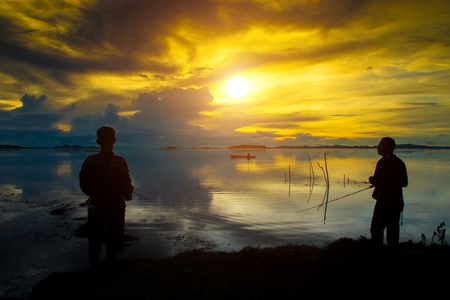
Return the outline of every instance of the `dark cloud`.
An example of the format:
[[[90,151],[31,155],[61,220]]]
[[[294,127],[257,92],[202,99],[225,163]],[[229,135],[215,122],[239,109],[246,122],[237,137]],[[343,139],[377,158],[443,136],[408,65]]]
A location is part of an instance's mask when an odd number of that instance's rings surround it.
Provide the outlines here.
[[[157,93],[157,92],[140,94],[138,98],[133,101],[134,108],[140,111],[131,118],[131,122],[139,127],[148,128],[165,128],[169,129],[178,128],[186,128],[190,122],[200,117],[200,112],[208,109],[213,97],[207,87],[200,89],[172,89]]]
[[[47,104],[47,96],[43,95],[39,97],[32,95],[25,94],[20,100],[23,105],[10,111],[0,110],[0,144],[14,144],[24,146],[47,146],[52,144],[64,137],[62,131],[56,128],[56,124],[65,118],[64,109],[60,111],[54,110]]]
[[[48,74],[58,80],[64,75],[62,72],[77,72],[81,73],[91,71],[109,71],[113,72],[120,71],[132,71],[142,69],[142,64],[131,57],[120,54],[115,54],[105,55],[101,57],[75,57],[66,55],[61,53],[57,54],[51,52],[38,50],[21,45],[12,43],[0,42],[0,57],[2,57],[2,61],[12,60],[42,69],[51,70],[53,73]],[[173,71],[173,69],[162,64],[154,62],[151,68],[148,64],[147,67],[156,71]]]
[[[22,107],[16,108],[15,111],[18,112],[37,112],[42,110],[46,108],[46,104],[45,101],[47,100],[47,96],[45,95],[40,96],[42,97],[36,98],[34,95],[30,96],[26,93],[20,100],[22,103]]]
[[[340,1],[326,0],[307,2],[278,1],[276,7],[253,1],[233,1],[227,2],[199,0],[173,0],[169,2],[157,0],[100,0],[90,7],[80,7],[78,14],[66,15],[59,13],[47,15],[29,15],[50,25],[50,30],[44,31],[26,27],[25,23],[5,16],[1,17],[0,23],[5,30],[0,33],[0,55],[4,62],[12,60],[36,67],[54,71],[50,75],[60,82],[67,83],[63,72],[110,71],[138,71],[144,69],[162,72],[174,72],[177,67],[169,62],[162,63],[157,60],[167,54],[169,46],[168,38],[176,40],[187,48],[195,49],[193,45],[176,31],[183,21],[196,31],[191,33],[198,38],[198,42],[206,38],[219,35],[235,34],[240,30],[247,31],[249,25],[259,23],[272,26],[329,27],[341,26],[355,18],[360,16],[361,11],[370,1],[346,0]],[[37,36],[46,37],[54,40],[56,44],[66,44],[84,55],[72,55],[47,45],[43,47],[33,47],[33,38]],[[70,30],[62,33],[56,30],[58,22],[64,22]],[[62,2],[53,4],[47,3],[49,9],[60,9],[68,5]],[[145,61],[141,59],[141,55],[145,55]]]
[[[119,116],[119,107],[112,103],[107,105],[105,112],[93,114],[84,114],[76,116],[72,119],[71,124],[72,127],[71,132],[75,134],[90,133],[95,133],[96,129],[102,126],[106,125],[119,128],[129,128],[129,122],[128,118]]]
[[[85,114],[74,117],[71,122],[72,128],[72,134],[94,133],[97,128],[104,125],[112,126],[117,129],[119,144],[128,146],[159,145],[172,144],[176,143],[180,145],[187,142],[191,143],[198,138],[204,137],[207,132],[189,123],[200,117],[200,112],[208,109],[213,97],[208,89],[204,88],[202,89],[172,89],[160,92],[146,93],[141,94],[134,100],[132,109],[137,111],[134,115],[129,118],[120,115],[120,107],[112,103],[108,104],[106,108],[103,112],[94,114]]]
[[[373,0],[348,0],[338,1],[330,0],[308,1],[276,1],[267,3],[251,1],[239,1],[237,6],[230,4],[234,7],[233,15],[243,18],[246,22],[250,23],[261,22],[269,25],[287,26],[299,29],[309,29],[313,28],[324,29],[340,27],[352,22],[356,19],[361,18],[364,14],[364,9],[374,2]]]
[[[415,102],[411,101],[412,102],[402,102],[399,104],[401,104],[407,107],[414,108],[434,107],[442,107],[444,106],[433,99],[429,102],[419,101]]]
[[[243,118],[242,122],[247,123],[247,125],[240,124],[241,127],[248,126],[260,126],[266,128],[272,128],[274,129],[279,128],[283,129],[290,128],[297,128],[301,123],[306,122],[310,122],[319,121],[324,118],[317,114],[312,114],[308,115],[297,111],[292,112],[271,114],[262,114],[257,117],[251,118],[251,123]]]
[[[133,102],[134,108],[139,111],[130,118],[120,115],[120,106],[110,102],[103,112],[77,115],[71,119],[71,132],[66,132],[56,129],[56,124],[64,119],[76,109],[73,105],[57,110],[51,108],[47,103],[47,97],[43,95],[39,97],[26,94],[21,98],[22,106],[10,111],[0,110],[0,144],[11,142],[22,145],[21,141],[24,136],[28,136],[28,141],[38,145],[57,145],[72,137],[72,143],[92,144],[95,139],[95,130],[101,126],[106,125],[115,127],[121,135],[120,143],[133,145],[140,144],[186,142],[193,137],[203,137],[207,132],[189,123],[200,117],[200,112],[208,109],[213,97],[207,88],[201,89],[172,89],[157,93],[142,94]],[[34,137],[30,138],[31,132],[34,132]]]
[[[63,114],[57,111],[54,111],[48,107],[46,102],[47,98],[45,94],[37,98],[26,94],[20,99],[23,105],[13,110],[9,111],[0,110],[0,128],[5,130],[10,129],[15,129],[17,128],[35,130],[53,130],[56,123],[64,118]]]
[[[326,144],[324,138],[319,136],[315,136],[309,133],[299,133],[295,135],[295,140],[296,140],[295,144],[298,145],[321,145]]]
[[[345,118],[350,117],[361,116],[357,114],[333,114],[329,116],[334,117],[341,117]]]
[[[195,45],[189,45],[193,42],[197,43],[210,38],[230,36],[234,36],[240,31],[246,32],[250,26],[260,25],[272,28],[284,28],[288,27],[292,30],[317,28],[324,29],[343,26],[364,15],[363,10],[373,1],[369,0],[345,0],[341,1],[325,0],[311,2],[307,1],[278,1],[269,5],[263,2],[243,0],[239,1],[174,0],[167,2],[156,0],[100,0],[92,8],[85,10],[80,22],[74,24],[74,29],[66,36],[67,42],[75,48],[85,49],[97,49],[102,47],[111,46],[120,51],[124,56],[144,54],[148,57],[158,58],[165,56],[169,51],[169,38],[176,41],[194,53]],[[190,33],[191,37],[196,37],[197,41],[189,41],[178,33],[178,27],[183,23],[192,29]]]
[[[166,36],[181,40],[184,38],[177,35],[174,30],[182,20],[190,20],[204,27],[210,26],[216,27],[220,20],[217,16],[217,3],[210,1],[194,1],[175,0],[168,2],[157,0],[122,0],[118,1],[100,0],[92,8],[85,10],[82,18],[68,37],[72,42],[85,48],[96,48],[100,45],[110,45],[128,54],[145,52],[154,56],[165,55],[168,46]]]

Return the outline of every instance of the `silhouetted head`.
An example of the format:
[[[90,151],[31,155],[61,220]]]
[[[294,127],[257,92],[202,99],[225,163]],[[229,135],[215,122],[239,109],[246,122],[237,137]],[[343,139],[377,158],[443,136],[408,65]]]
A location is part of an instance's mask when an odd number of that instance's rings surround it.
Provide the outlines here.
[[[101,146],[110,146],[115,144],[116,142],[115,131],[112,127],[104,126],[97,130],[97,143]]]
[[[393,154],[394,151],[396,146],[394,139],[393,139],[389,137],[385,137],[380,140],[380,141],[377,148],[378,152],[378,154],[383,156],[389,154]]]

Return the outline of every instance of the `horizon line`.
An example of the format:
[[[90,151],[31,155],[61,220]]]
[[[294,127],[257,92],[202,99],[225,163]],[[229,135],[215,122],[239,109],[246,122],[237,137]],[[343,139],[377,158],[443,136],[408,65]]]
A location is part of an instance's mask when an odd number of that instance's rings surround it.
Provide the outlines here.
[[[131,149],[164,149],[168,150],[185,149],[204,150],[225,149],[236,150],[251,149],[255,150],[274,149],[372,149],[378,147],[375,145],[370,146],[368,145],[314,145],[316,146],[304,145],[297,146],[291,145],[272,146],[258,145],[248,145],[244,144],[242,145],[237,145],[220,147],[216,146],[193,146],[189,147],[183,146],[171,146],[149,147],[140,146],[138,147],[124,147],[118,146],[115,148],[124,149],[126,148]],[[74,145],[44,146],[40,147],[36,146],[25,146],[4,144],[0,144],[0,149],[3,150],[39,149],[68,150],[73,150],[100,149],[100,146],[88,146]],[[439,146],[415,144],[398,144],[395,149],[450,149],[450,146]]]

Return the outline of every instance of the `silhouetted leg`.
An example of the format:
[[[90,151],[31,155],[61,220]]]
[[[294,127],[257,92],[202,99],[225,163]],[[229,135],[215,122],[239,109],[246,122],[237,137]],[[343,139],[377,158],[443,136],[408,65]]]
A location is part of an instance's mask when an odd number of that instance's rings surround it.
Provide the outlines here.
[[[123,241],[124,243],[124,218],[125,216],[123,211],[117,211],[110,214],[107,227],[106,242],[106,247],[108,259],[115,259],[120,252],[121,254],[124,250]]]
[[[91,266],[94,266],[100,263],[99,254],[101,250],[101,240],[103,228],[100,217],[98,211],[94,211],[94,206],[88,208],[88,245],[89,261]]]
[[[394,212],[390,214],[387,226],[387,233],[386,231],[387,238],[387,242],[389,246],[394,246],[398,245],[399,241],[400,227],[400,223],[399,225],[400,220],[401,212]]]
[[[379,246],[383,245],[384,229],[386,228],[385,215],[381,208],[380,207],[377,202],[375,206],[372,219],[370,231],[371,235],[371,239],[374,244],[378,246]]]

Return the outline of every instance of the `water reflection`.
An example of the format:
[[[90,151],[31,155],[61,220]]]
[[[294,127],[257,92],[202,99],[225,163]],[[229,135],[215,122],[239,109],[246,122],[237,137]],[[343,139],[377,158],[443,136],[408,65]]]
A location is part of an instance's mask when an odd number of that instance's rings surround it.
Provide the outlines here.
[[[56,170],[57,176],[62,177],[70,177],[72,173],[72,166],[70,162],[71,161],[61,161]]]
[[[251,244],[275,244],[287,241],[299,243],[324,243],[343,236],[355,237],[368,234],[374,202],[370,196],[371,190],[328,204],[327,219],[324,225],[324,207],[298,212],[321,204],[327,191],[327,184],[321,168],[325,166],[324,153],[326,154],[330,188],[328,198],[332,200],[368,187],[367,177],[371,175],[378,157],[374,150],[268,150],[251,153],[256,159],[229,159],[230,150],[120,150],[116,153],[127,158],[136,192],[145,197],[136,196],[134,201],[127,203],[127,228],[161,234],[185,232],[204,234],[222,241],[226,245],[237,248]],[[3,172],[0,176],[1,192],[3,196],[11,191],[29,202],[54,205],[55,197],[60,201],[66,201],[75,206],[86,199],[78,188],[78,172],[88,152],[64,152],[40,150],[26,151],[0,152],[0,158]],[[405,190],[405,205],[404,224],[401,230],[401,240],[419,240],[421,232],[432,232],[436,225],[448,218],[450,190],[445,181],[450,172],[449,151],[398,151],[397,155],[407,163],[411,183]]]

